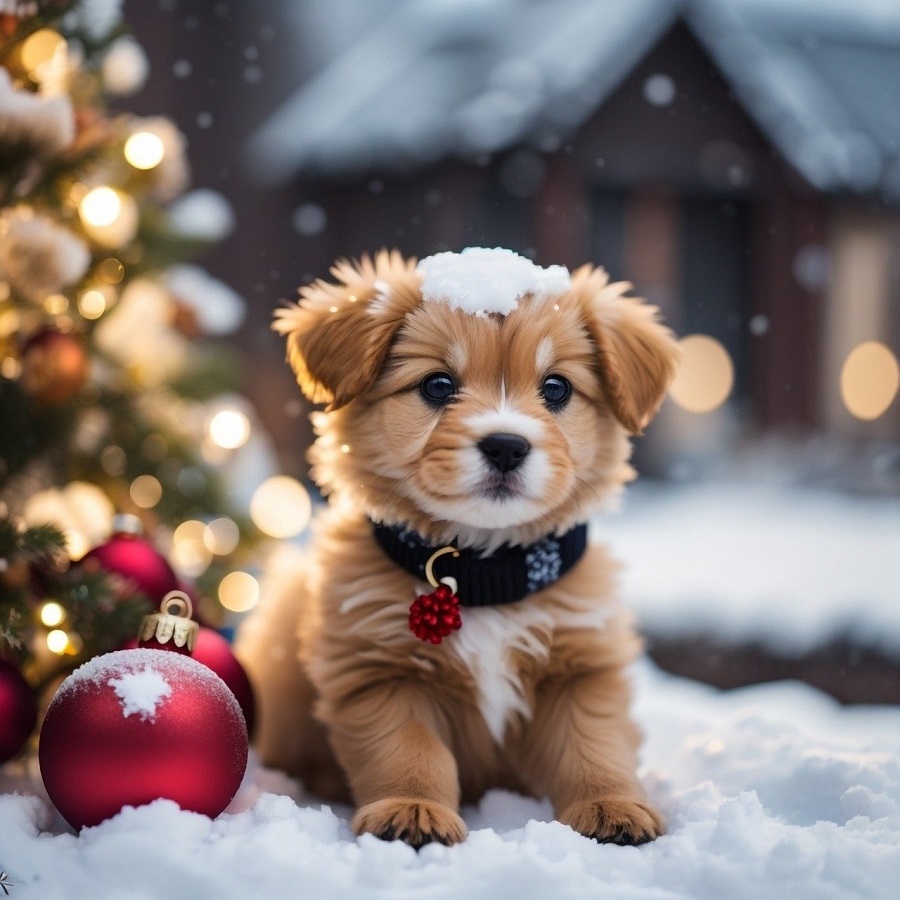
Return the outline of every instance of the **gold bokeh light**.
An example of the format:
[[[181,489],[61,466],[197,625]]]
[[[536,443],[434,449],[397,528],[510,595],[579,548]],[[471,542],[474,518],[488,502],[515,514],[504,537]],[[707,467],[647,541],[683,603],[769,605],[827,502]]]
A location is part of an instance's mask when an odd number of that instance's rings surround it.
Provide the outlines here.
[[[695,413],[708,413],[720,407],[730,395],[734,381],[734,371],[732,361],[725,347],[713,337],[702,334],[692,334],[679,340],[682,356],[678,370],[669,392],[674,402],[683,409]]]
[[[225,576],[220,583],[218,593],[221,605],[232,612],[244,612],[253,608],[258,601],[260,589],[256,579],[248,573],[243,571],[234,571]]]
[[[132,134],[126,141],[124,147],[124,155],[128,163],[138,170],[149,170],[155,168],[162,161],[165,151],[162,139],[157,135],[148,131],[142,131]]]
[[[900,366],[894,353],[885,345],[876,341],[866,341],[853,349],[847,357],[843,365],[840,378],[840,388],[843,401],[849,412],[855,417],[862,420],[874,420],[884,414],[893,402],[900,386]]]
[[[254,523],[263,533],[276,538],[288,538],[299,534],[306,528],[311,516],[311,501],[308,493],[300,482],[288,476],[274,476],[263,482],[255,491],[250,501],[250,514]]]

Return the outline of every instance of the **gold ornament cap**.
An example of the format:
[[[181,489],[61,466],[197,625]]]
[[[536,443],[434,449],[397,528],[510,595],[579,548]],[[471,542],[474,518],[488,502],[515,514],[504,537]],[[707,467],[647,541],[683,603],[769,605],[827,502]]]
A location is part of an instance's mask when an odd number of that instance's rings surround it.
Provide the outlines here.
[[[168,649],[189,653],[193,651],[200,626],[197,622],[192,620],[192,604],[188,595],[181,591],[171,591],[164,596],[158,612],[149,614],[143,618],[138,635],[139,646],[146,642],[154,642]]]

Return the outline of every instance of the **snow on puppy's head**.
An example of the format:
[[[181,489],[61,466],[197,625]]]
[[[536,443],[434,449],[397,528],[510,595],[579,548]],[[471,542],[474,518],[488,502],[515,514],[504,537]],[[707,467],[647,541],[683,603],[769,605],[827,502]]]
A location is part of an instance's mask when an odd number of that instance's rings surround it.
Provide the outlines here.
[[[518,301],[526,295],[532,295],[539,300],[562,294],[570,288],[571,282],[569,271],[561,266],[541,267],[510,250],[498,248],[491,249],[472,247],[459,252],[443,252],[423,259],[418,263],[417,271],[422,278],[421,291],[423,300],[430,302],[441,302],[467,313],[482,317],[492,314],[507,315],[517,308]]]

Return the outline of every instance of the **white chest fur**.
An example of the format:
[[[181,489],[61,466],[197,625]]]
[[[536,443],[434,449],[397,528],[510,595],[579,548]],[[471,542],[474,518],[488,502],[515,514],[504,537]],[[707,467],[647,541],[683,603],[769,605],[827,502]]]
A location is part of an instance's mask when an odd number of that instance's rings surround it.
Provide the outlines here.
[[[520,652],[540,664],[548,661],[555,629],[561,627],[601,628],[606,618],[605,610],[581,610],[576,612],[533,602],[526,602],[504,607],[463,608],[463,626],[444,643],[460,658],[470,672],[476,685],[478,706],[492,737],[498,744],[502,743],[507,723],[514,714],[530,720],[533,712],[527,699],[519,668],[514,659]]]

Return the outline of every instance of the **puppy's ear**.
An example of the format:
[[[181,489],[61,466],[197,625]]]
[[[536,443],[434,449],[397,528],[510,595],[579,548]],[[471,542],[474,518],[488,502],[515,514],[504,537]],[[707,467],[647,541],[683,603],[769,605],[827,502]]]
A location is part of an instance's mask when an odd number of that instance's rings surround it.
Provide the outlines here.
[[[366,256],[358,261],[339,260],[330,271],[336,283],[320,280],[300,290],[300,303],[276,311],[273,329],[287,337],[287,356],[303,393],[314,403],[327,403],[330,411],[344,406],[373,384],[386,357],[392,337],[401,324],[406,313],[420,303],[419,280],[414,259],[406,260],[396,251],[383,250],[373,260]]]
[[[585,310],[588,327],[599,349],[599,374],[604,395],[618,421],[632,434],[640,434],[659,408],[674,374],[680,353],[673,333],[658,321],[659,310],[639,298],[624,296],[633,286],[626,282],[610,283],[605,269],[586,266],[573,273],[573,293],[580,298]]]

